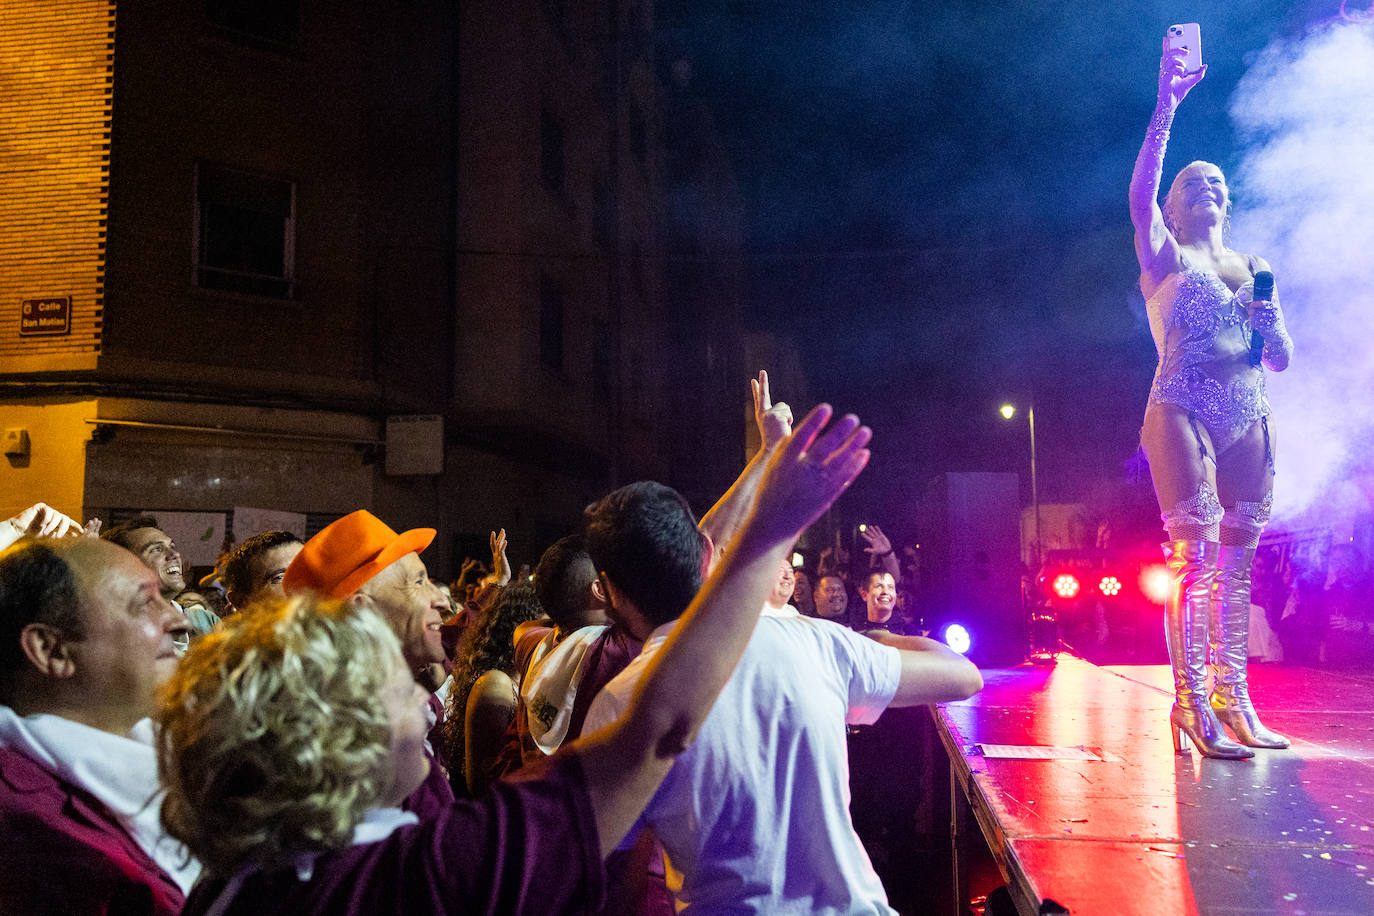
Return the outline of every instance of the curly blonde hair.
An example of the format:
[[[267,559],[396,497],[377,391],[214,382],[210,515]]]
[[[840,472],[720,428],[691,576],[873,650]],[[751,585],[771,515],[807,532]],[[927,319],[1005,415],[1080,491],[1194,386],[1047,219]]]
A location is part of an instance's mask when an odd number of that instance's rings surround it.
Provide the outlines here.
[[[384,684],[402,663],[398,639],[374,610],[305,594],[229,618],[223,628],[198,640],[161,693],[159,768],[167,793],[162,806],[162,824],[214,873],[229,874],[247,864],[266,869],[290,863],[300,854],[344,847],[351,841],[353,828],[390,787],[390,721],[382,699]]]

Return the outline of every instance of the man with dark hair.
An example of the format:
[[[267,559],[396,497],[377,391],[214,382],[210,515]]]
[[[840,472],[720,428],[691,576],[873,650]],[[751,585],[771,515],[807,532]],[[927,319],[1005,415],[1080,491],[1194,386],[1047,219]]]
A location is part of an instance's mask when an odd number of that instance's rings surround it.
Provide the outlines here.
[[[596,692],[637,655],[641,645],[622,626],[608,627],[606,593],[580,536],[570,535],[550,546],[541,557],[534,572],[534,587],[551,626],[523,626],[516,634],[515,660],[520,684],[520,706],[513,723],[521,761],[526,765],[555,752],[564,742],[580,736],[585,715]]]
[[[814,601],[817,618],[831,620],[842,625],[847,625],[848,591],[844,578],[832,573],[823,573],[818,580],[814,592]]]
[[[186,588],[182,558],[171,538],[161,530],[157,519],[149,515],[143,515],[100,532],[100,537],[129,551],[157,575],[162,596],[170,600]]]
[[[604,544],[620,542],[631,545],[616,570],[616,580],[642,598],[652,614],[655,600],[663,598],[673,619],[697,591],[704,574],[699,550],[709,539],[728,544],[748,515],[766,463],[790,431],[791,411],[786,402],[772,403],[767,373],[762,371],[750,385],[761,447],[735,482],[698,525],[683,498],[658,484],[636,484],[607,498],[640,498],[648,508],[656,499],[662,503],[650,512],[621,514],[618,519],[635,517],[634,525],[657,534],[615,530],[615,523],[587,518],[587,533],[563,538],[546,551],[534,572],[536,590],[554,628],[525,627],[516,633],[516,666],[521,675],[521,707],[514,724],[521,759],[525,765],[554,752],[563,742],[579,736],[591,702],[602,687],[640,653],[643,638],[657,625],[644,617],[631,618],[608,612],[607,588],[589,554],[588,537]],[[674,534],[687,537],[692,556],[678,582],[666,582],[650,549],[645,551],[650,573],[635,571],[635,545]]]
[[[691,747],[680,756],[641,818],[665,849],[668,885],[679,905],[708,912],[894,913],[850,818],[846,725],[872,723],[888,705],[911,706],[964,698],[982,688],[981,676],[972,664],[936,641],[879,633],[873,640],[832,623],[765,606],[743,657]],[[671,638],[710,558],[711,545],[694,527],[688,507],[674,491],[656,484],[635,484],[614,492],[587,511],[587,546],[606,584],[614,615],[651,628],[641,654],[594,699],[585,727],[589,734],[620,718],[661,648]]]
[[[597,572],[587,552],[582,537],[570,535],[557,541],[544,552],[534,570],[534,587],[541,606],[558,629],[565,634],[584,626],[605,623],[604,596],[598,596]]]
[[[155,708],[155,691],[178,665],[173,639],[187,624],[162,593],[159,578],[126,551],[92,537],[75,540],[23,540],[0,555],[0,831],[7,848],[0,860],[0,913],[178,913],[200,867],[162,831],[154,750],[146,720]]]
[[[675,490],[655,482],[640,482],[620,488],[588,508],[585,514],[585,536],[589,553],[603,579],[613,611],[637,636],[678,617],[699,589],[711,551],[710,542],[699,529],[688,504]]]
[[[303,546],[301,538],[291,532],[283,530],[270,530],[252,536],[234,549],[222,567],[227,599],[234,608],[241,611],[255,602],[267,599],[278,599],[285,596],[282,585],[286,570]]]
[[[870,572],[860,589],[860,594],[865,604],[866,619],[855,627],[862,632],[880,630],[896,634],[911,635],[912,629],[905,619],[897,612],[897,586],[893,575],[885,569],[878,569]]]

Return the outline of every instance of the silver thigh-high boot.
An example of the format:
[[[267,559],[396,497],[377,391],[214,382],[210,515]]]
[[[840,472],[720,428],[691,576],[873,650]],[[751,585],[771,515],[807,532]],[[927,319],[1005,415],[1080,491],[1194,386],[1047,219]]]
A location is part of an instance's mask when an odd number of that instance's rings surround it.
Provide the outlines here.
[[[1256,549],[1222,545],[1219,552],[1211,612],[1211,636],[1214,680],[1211,705],[1219,720],[1229,727],[1242,744],[1252,747],[1279,749],[1290,747],[1287,739],[1266,729],[1259,720],[1248,694],[1247,675],[1249,618],[1251,606],[1251,570]]]
[[[1189,739],[1204,756],[1237,760],[1252,757],[1253,752],[1229,739],[1208,701],[1206,688],[1208,628],[1219,545],[1215,541],[1179,540],[1163,544],[1167,565],[1172,574],[1172,586],[1166,601],[1166,633],[1177,697],[1170,713],[1171,731],[1176,753],[1187,751]]]

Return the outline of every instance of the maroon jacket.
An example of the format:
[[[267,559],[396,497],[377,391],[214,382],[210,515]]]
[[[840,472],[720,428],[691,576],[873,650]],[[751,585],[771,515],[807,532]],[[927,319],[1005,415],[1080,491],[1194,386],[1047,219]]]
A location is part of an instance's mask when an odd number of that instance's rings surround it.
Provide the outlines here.
[[[0,748],[0,837],[4,838],[5,851],[0,856],[0,914],[150,914],[173,916],[181,911],[185,900],[179,888],[120,825],[112,813],[89,792],[63,781],[17,750]]]
[[[325,852],[314,861],[310,877],[303,881],[292,868],[248,873],[224,916],[333,916],[412,916],[416,914],[578,914],[596,910],[603,898],[605,878],[595,817],[579,758],[566,752],[530,769],[530,778],[495,783],[482,799],[456,801],[417,824],[401,827],[381,841]],[[229,879],[210,875],[193,887],[185,916],[202,916],[214,906]]]

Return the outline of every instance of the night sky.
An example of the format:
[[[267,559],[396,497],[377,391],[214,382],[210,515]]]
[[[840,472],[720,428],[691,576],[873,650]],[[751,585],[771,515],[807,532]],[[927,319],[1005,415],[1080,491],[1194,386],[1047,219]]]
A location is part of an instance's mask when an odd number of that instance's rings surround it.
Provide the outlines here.
[[[692,63],[692,90],[711,107],[745,197],[751,283],[745,294],[748,325],[793,335],[806,365],[812,396],[858,413],[875,428],[874,461],[849,498],[849,509],[906,536],[914,533],[902,510],[942,471],[1017,471],[1029,500],[1029,445],[1023,414],[1010,424],[995,413],[1005,399],[1022,403],[1035,391],[1042,502],[1084,502],[1125,528],[1158,526],[1149,479],[1130,473],[1155,357],[1138,288],[1126,202],[1128,177],[1154,103],[1161,35],[1174,22],[1200,21],[1208,75],[1186,100],[1175,124],[1163,182],[1191,159],[1206,157],[1226,169],[1241,151],[1226,106],[1248,64],[1275,37],[1294,35],[1340,11],[1340,1],[1087,4],[1065,0],[997,3],[843,2],[742,3],[664,0],[657,9],[661,61],[684,57]],[[1239,208],[1245,188],[1232,187]]]

